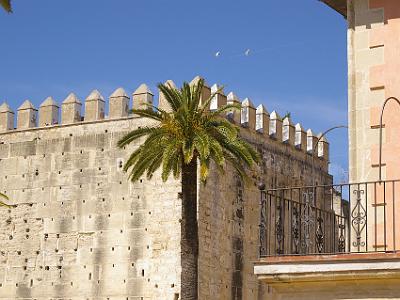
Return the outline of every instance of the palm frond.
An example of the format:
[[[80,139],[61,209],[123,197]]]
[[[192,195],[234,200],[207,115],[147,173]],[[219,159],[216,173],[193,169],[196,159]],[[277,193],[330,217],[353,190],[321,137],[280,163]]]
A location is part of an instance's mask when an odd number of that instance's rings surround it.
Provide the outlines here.
[[[12,12],[11,1],[12,0],[0,0],[0,4],[6,12],[10,13]]]

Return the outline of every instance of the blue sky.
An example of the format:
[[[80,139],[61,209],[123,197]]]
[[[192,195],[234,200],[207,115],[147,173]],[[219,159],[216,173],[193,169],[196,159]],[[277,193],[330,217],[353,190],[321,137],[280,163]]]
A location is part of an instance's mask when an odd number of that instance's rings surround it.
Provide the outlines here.
[[[0,39],[1,51],[0,84],[0,101],[6,100],[14,110],[26,99],[30,99],[37,107],[50,94],[60,103],[73,90],[82,101],[95,87],[107,98],[117,87],[123,86],[130,94],[144,81],[156,92],[155,86],[158,82],[171,79],[178,83],[189,81],[196,75],[203,75],[209,84],[218,83],[224,85],[226,92],[233,91],[241,98],[249,97],[255,105],[263,103],[269,111],[276,110],[282,114],[290,110],[294,122],[300,122],[306,128],[319,132],[335,125],[347,123],[347,78],[346,23],[341,16],[317,0],[207,0],[199,1],[177,0],[83,0],[56,0],[30,1],[14,0],[14,13],[9,15],[0,10]],[[328,136],[331,143],[332,172],[340,177],[343,169],[347,170],[347,136],[345,130],[340,130]],[[245,49],[251,49],[249,57],[244,55]],[[222,55],[214,57],[218,50]]]

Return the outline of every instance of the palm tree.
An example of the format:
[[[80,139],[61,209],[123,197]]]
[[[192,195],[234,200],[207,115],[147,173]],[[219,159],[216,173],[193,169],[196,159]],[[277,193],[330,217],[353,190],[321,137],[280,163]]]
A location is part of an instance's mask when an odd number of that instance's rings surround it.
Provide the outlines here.
[[[211,161],[222,173],[227,162],[235,169],[241,178],[246,178],[246,167],[250,168],[258,159],[258,154],[250,145],[239,137],[239,128],[220,116],[233,109],[239,109],[238,105],[225,105],[212,112],[207,109],[215,93],[208,100],[202,101],[202,92],[205,80],[201,79],[193,86],[185,82],[180,90],[168,85],[159,84],[158,87],[171,108],[171,113],[153,106],[149,109],[131,110],[134,114],[153,120],[155,125],[136,129],[127,134],[119,141],[118,146],[123,147],[140,138],[146,137],[144,142],[131,154],[124,167],[124,171],[129,171],[129,178],[132,182],[139,180],[144,173],[149,180],[160,167],[162,180],[166,181],[171,174],[177,179],[181,178],[182,190],[181,250],[182,277],[182,299],[198,299],[198,246],[197,199],[198,165],[201,182],[205,183],[209,173]]]
[[[10,13],[11,12],[12,12],[11,4],[11,0],[0,0],[0,4],[6,11]]]

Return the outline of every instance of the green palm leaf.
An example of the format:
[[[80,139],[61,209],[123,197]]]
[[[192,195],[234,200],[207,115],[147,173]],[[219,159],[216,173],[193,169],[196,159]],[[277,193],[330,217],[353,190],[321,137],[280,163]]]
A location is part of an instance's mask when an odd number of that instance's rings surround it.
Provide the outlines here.
[[[4,9],[5,10],[9,13],[13,12],[12,11],[11,2],[11,0],[0,0],[0,4]]]

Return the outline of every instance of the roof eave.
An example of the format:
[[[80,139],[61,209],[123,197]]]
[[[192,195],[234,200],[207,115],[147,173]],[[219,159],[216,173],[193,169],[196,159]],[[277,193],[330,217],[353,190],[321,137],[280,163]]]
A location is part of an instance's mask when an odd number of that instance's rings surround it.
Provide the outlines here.
[[[347,1],[345,0],[318,0],[324,3],[342,15],[346,18],[347,18]]]

